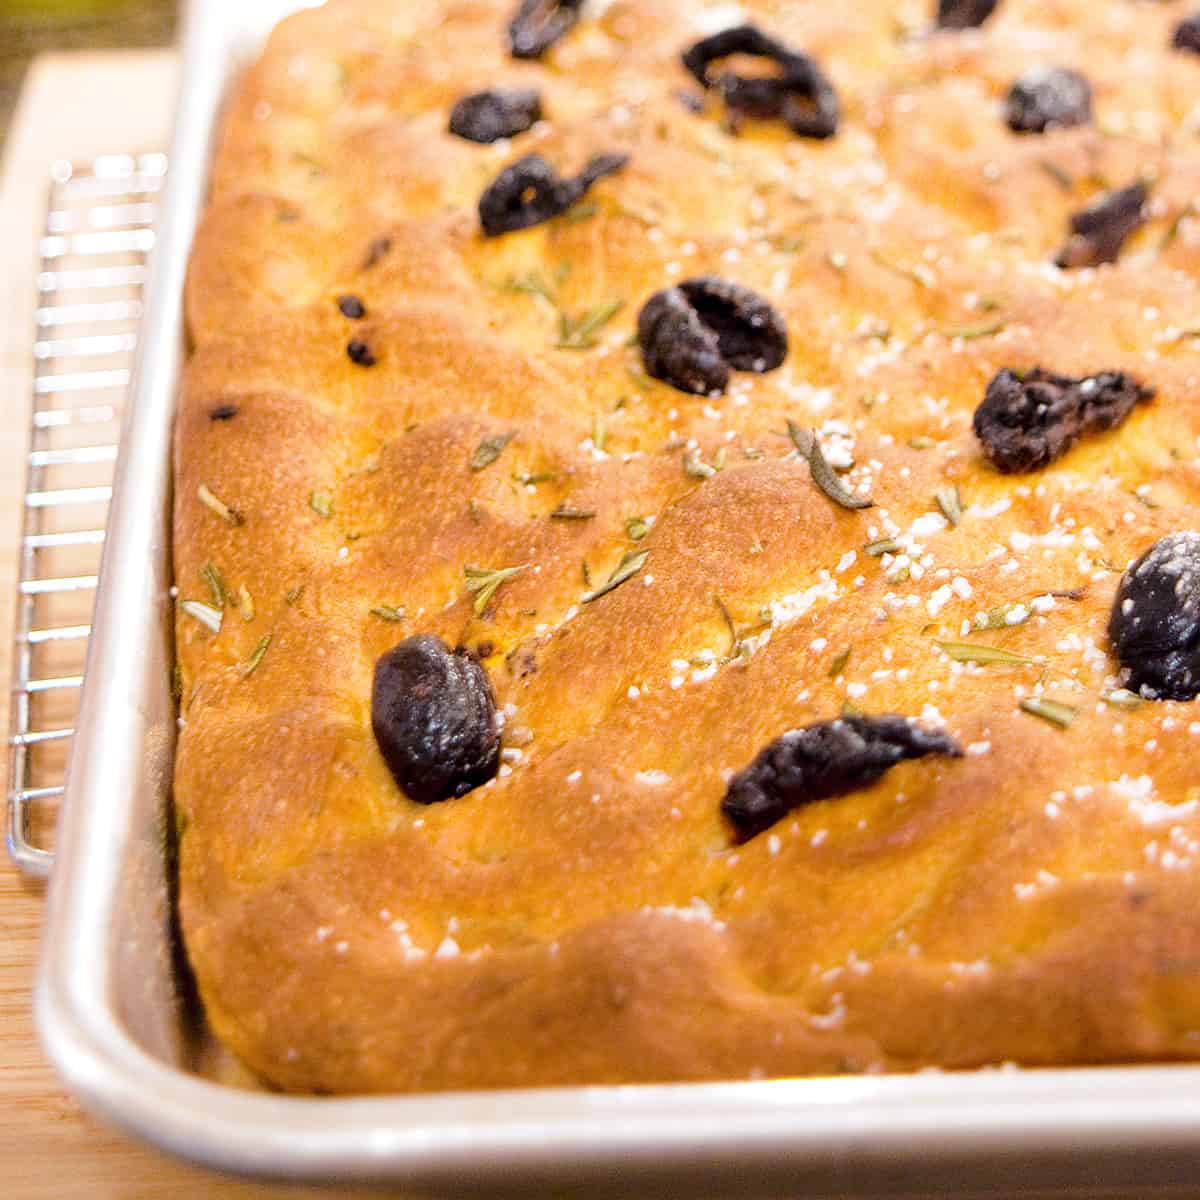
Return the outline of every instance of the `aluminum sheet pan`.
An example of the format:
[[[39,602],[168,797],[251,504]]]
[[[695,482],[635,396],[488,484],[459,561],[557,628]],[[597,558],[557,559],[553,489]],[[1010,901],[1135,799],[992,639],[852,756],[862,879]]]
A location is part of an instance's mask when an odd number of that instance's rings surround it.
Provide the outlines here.
[[[170,543],[170,436],[182,355],[182,291],[188,251],[205,192],[214,126],[228,85],[295,0],[196,0],[186,22],[184,79],[106,545],[79,723],[70,767],[36,997],[38,1025],[49,1055],[73,1092],[94,1111],[173,1153],[218,1168],[293,1180],[402,1183],[439,1194],[536,1194],[673,1196],[921,1193],[954,1190],[1008,1195],[1029,1188],[1082,1191],[1124,1186],[1137,1195],[1189,1184],[1200,1172],[1200,1066],[1171,1066],[783,1080],[755,1083],[587,1088],[338,1099],[279,1096],[214,1078],[196,1035],[196,1012],[172,929],[172,866],[164,834],[174,747]]]

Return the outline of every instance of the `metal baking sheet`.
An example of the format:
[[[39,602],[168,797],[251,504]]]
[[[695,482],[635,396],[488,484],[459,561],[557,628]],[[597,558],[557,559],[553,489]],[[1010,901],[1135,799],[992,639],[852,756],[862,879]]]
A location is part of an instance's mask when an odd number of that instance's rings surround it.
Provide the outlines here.
[[[171,1152],[214,1167],[286,1179],[402,1183],[436,1194],[636,1194],[648,1196],[868,1194],[960,1191],[1009,1195],[1026,1188],[1084,1191],[1123,1186],[1140,1196],[1190,1183],[1200,1167],[1200,1066],[1178,1066],[960,1073],[666,1086],[607,1087],[362,1098],[286,1097],[238,1085],[237,1075],[211,1068],[173,934],[172,873],[165,830],[174,743],[175,711],[171,696],[170,434],[182,358],[182,292],[187,254],[204,197],[215,122],[228,84],[295,0],[196,0],[186,23],[185,77],[103,559],[79,721],[69,769],[36,998],[38,1024],[49,1055],[73,1092],[92,1110]]]

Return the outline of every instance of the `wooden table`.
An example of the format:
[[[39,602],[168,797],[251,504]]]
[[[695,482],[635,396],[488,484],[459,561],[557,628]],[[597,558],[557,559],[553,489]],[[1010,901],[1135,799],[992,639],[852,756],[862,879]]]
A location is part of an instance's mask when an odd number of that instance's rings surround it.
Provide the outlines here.
[[[30,73],[9,136],[0,181],[0,428],[0,727],[7,731],[12,617],[29,401],[36,236],[44,216],[49,164],[56,158],[84,162],[99,154],[166,149],[177,70],[174,55],[164,50],[50,55],[37,60]],[[225,1179],[175,1163],[87,1117],[64,1092],[44,1060],[31,1025],[30,998],[44,890],[21,879],[0,852],[0,1194],[8,1200],[135,1199],[145,1197],[205,1200],[332,1194]]]

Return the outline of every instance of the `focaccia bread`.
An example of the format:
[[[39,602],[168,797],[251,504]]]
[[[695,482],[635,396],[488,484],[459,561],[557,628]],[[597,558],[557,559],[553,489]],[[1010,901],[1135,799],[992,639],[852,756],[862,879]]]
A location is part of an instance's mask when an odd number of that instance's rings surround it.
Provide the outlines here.
[[[578,5],[500,0],[336,0],[283,22],[230,101],[188,279],[189,358],[177,425],[175,538],[181,714],[175,793],[185,945],[214,1031],[267,1083],[291,1091],[368,1092],[1186,1058],[1200,1055],[1200,558],[1200,519],[1200,26],[1184,4],[1086,0],[704,4],[691,0],[626,0]]]

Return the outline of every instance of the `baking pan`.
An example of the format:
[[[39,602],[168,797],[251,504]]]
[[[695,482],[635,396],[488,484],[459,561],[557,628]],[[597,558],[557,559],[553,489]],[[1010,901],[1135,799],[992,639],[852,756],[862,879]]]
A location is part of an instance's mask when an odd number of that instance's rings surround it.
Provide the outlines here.
[[[870,1194],[949,1190],[1009,1194],[1025,1188],[1084,1191],[1124,1186],[1141,1195],[1190,1183],[1200,1167],[1200,1067],[1178,1066],[958,1073],[693,1085],[608,1087],[338,1099],[273,1095],[209,1070],[173,933],[171,867],[166,832],[176,719],[171,693],[170,434],[183,352],[182,293],[187,253],[204,196],[215,120],[228,84],[295,0],[198,0],[186,18],[184,79],[104,555],[77,734],[69,769],[36,998],[37,1020],[48,1053],[74,1093],[94,1111],[173,1153],[219,1168],[286,1179],[405,1184],[440,1194],[512,1193],[686,1195]]]

